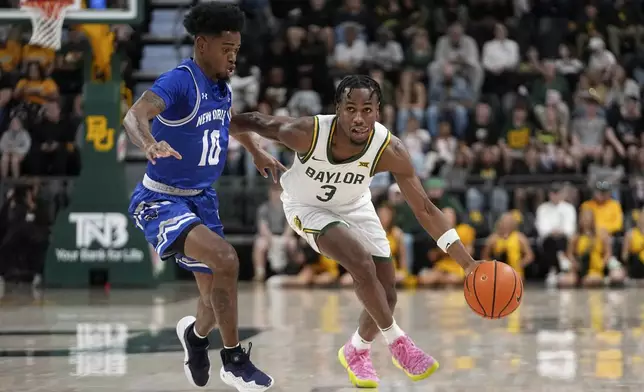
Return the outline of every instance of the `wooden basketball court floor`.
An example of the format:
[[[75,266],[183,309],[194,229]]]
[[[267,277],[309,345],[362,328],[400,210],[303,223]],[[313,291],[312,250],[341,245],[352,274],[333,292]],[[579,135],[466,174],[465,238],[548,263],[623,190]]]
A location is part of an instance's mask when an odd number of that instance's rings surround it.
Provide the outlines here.
[[[509,392],[643,391],[644,384],[644,289],[550,291],[535,288],[526,290],[524,303],[518,312],[503,320],[483,320],[469,310],[460,291],[401,291],[396,319],[419,345],[434,355],[442,364],[437,373],[425,381],[413,383],[393,366],[381,338],[375,343],[373,359],[382,379],[380,392],[468,392],[472,391]],[[18,287],[0,301],[0,391],[14,392],[131,391],[152,392],[191,391],[182,369],[183,354],[174,331],[176,320],[195,311],[196,287],[185,283],[164,286],[154,290],[113,290],[107,295],[103,292],[52,290],[33,294]],[[241,337],[253,342],[252,359],[276,379],[275,391],[310,392],[337,392],[354,391],[336,357],[338,349],[355,329],[360,307],[352,291],[279,289],[245,285],[240,295]],[[211,338],[212,379],[206,391],[228,391],[218,378],[220,340],[215,333]]]

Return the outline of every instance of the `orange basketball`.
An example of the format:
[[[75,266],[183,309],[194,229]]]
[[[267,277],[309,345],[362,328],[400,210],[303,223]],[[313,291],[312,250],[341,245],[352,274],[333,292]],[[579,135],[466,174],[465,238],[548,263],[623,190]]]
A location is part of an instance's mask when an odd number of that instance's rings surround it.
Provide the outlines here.
[[[473,311],[486,318],[502,318],[507,316],[514,312],[520,305],[523,295],[523,286],[521,278],[512,267],[504,263],[496,261],[487,261],[479,264],[467,277],[464,283],[464,290],[465,298],[468,304]]]

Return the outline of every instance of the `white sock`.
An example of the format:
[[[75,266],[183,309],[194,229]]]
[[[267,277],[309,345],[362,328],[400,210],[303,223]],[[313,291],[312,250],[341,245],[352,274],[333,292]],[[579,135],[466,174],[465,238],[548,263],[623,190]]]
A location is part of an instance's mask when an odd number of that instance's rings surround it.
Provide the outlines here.
[[[238,347],[240,347],[240,343],[238,343],[238,344],[232,347],[228,347],[224,346],[224,350],[225,349],[229,350],[234,349]]]
[[[353,345],[356,349],[361,351],[364,350],[369,350],[371,347],[372,342],[371,341],[367,341],[360,336],[358,330],[356,330],[351,339],[351,345]]]
[[[197,325],[193,326],[193,332],[197,338],[201,339],[205,339],[206,337],[207,336],[202,336],[198,333],[196,329],[196,326]]]
[[[380,329],[387,343],[390,344],[394,342],[397,339],[405,335],[404,331],[398,326],[395,320],[394,320],[393,324],[389,327],[384,329]]]

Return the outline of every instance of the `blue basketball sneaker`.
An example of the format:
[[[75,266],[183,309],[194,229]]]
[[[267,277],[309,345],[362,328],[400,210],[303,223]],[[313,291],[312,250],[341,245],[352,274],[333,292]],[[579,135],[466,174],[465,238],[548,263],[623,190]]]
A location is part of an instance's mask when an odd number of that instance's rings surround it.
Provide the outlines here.
[[[220,371],[220,376],[223,382],[228,385],[235,388],[240,392],[262,392],[268,390],[273,386],[274,382],[273,378],[258,369],[250,360],[250,355],[253,343],[249,343],[248,352],[240,347],[233,350],[222,349],[220,353],[223,365]]]
[[[184,350],[184,370],[186,377],[191,384],[196,387],[204,387],[208,384],[210,377],[210,362],[208,354],[209,343],[207,337],[202,339],[196,338],[193,332],[194,324],[196,320],[194,316],[186,316],[179,321],[176,327],[176,332],[179,339]]]

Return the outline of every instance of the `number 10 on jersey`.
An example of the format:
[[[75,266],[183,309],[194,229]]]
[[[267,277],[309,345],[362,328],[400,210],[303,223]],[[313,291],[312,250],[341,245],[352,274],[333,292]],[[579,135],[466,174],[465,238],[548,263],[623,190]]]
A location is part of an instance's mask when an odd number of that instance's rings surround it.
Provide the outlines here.
[[[201,157],[198,166],[214,166],[218,164],[220,159],[221,148],[219,139],[220,137],[220,131],[215,129],[216,130],[204,130],[202,141],[203,144]]]

